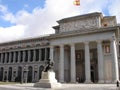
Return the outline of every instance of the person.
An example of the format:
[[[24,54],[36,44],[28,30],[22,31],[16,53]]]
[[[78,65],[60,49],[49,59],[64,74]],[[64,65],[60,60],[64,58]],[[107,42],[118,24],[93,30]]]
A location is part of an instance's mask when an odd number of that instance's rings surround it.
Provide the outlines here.
[[[117,87],[119,87],[119,83],[118,79],[116,83]]]

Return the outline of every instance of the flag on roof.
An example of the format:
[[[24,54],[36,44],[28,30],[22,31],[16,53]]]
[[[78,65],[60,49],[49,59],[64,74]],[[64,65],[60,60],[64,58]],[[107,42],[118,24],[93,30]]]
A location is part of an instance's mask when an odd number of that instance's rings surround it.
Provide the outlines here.
[[[80,6],[80,0],[75,0],[74,3],[74,5],[79,6]]]

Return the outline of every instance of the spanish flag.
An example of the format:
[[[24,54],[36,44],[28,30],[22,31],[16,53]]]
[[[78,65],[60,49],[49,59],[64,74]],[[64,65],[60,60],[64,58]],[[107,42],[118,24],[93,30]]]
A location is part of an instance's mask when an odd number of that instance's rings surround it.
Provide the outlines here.
[[[80,0],[75,0],[74,3],[74,5],[79,6],[80,6]]]

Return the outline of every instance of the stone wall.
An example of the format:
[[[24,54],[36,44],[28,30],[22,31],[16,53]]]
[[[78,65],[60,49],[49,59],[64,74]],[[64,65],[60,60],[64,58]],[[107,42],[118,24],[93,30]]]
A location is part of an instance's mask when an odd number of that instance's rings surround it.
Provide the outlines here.
[[[85,18],[78,20],[67,22],[61,23],[60,26],[60,32],[66,32],[76,30],[85,29],[88,28],[86,29],[90,28],[94,28],[99,27],[98,24],[99,20],[98,22],[98,17],[93,17],[91,18],[87,17],[89,18]]]

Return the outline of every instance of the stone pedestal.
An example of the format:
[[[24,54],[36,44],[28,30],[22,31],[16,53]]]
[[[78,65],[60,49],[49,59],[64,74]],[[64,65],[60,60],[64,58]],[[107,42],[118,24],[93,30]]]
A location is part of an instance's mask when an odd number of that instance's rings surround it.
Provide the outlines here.
[[[42,72],[42,78],[39,80],[40,81],[36,83],[35,82],[34,87],[45,88],[57,88],[61,86],[61,84],[57,82],[57,80],[55,78],[55,72],[51,71],[47,71],[49,72]]]

